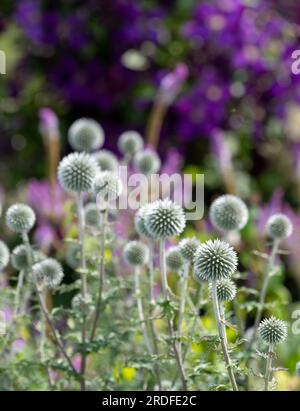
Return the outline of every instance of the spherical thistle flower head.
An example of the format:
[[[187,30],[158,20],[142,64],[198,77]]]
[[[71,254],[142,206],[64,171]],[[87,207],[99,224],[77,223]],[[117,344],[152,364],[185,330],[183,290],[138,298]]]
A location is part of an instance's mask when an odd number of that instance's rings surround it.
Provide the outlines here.
[[[124,246],[123,255],[124,259],[129,265],[134,266],[139,266],[143,265],[147,263],[149,259],[149,250],[147,246],[141,242],[139,241],[132,241],[128,243],[127,243],[125,247]]]
[[[81,192],[89,192],[92,188],[94,180],[99,170],[96,162],[91,155],[84,153],[73,153],[63,158],[59,165],[58,170],[58,179],[63,188],[67,191],[80,193]]]
[[[6,217],[6,221],[7,227],[11,230],[16,233],[26,233],[30,231],[34,225],[36,220],[35,214],[31,207],[25,204],[14,204],[7,210]]]
[[[38,263],[34,264],[32,269],[34,278],[41,286],[44,286],[49,289],[53,289],[60,285],[64,275],[62,267],[60,263],[56,260],[52,258],[48,258]]]
[[[149,239],[153,239],[146,227],[146,220],[145,222],[146,215],[150,208],[151,208],[151,204],[146,204],[140,208],[135,214],[134,219],[134,224],[136,232],[142,237]]]
[[[178,246],[181,254],[183,258],[186,262],[193,262],[194,257],[197,250],[200,244],[200,242],[196,237],[192,237],[190,238],[186,238],[180,241]]]
[[[285,215],[283,214],[278,213],[273,215],[268,219],[267,224],[267,231],[268,235],[274,239],[276,239],[280,240],[288,237],[292,234],[293,228],[291,220]]]
[[[96,121],[92,119],[86,118],[82,118],[77,120],[73,123],[69,129],[68,134],[68,139],[70,144],[73,149],[80,152],[83,151],[90,152],[99,149],[103,145],[104,141],[104,132],[100,124]]]
[[[80,310],[81,313],[88,314],[91,308],[92,300],[92,298],[90,294],[86,294],[84,298],[83,297],[81,294],[82,293],[79,293],[73,297],[72,302],[72,308],[75,310]]]
[[[218,300],[224,302],[228,301],[232,301],[235,297],[236,296],[237,288],[235,284],[232,280],[231,280],[227,278],[219,281],[217,281],[216,286],[217,296]],[[210,294],[211,292],[211,285],[210,283]]]
[[[143,139],[141,135],[138,132],[134,131],[126,131],[121,134],[118,140],[118,147],[120,151],[123,155],[129,155],[131,156],[135,154],[135,153],[143,148]]]
[[[93,186],[93,190],[97,197],[106,202],[113,200],[119,197],[122,191],[122,183],[118,175],[108,171],[104,171],[97,174],[96,178],[95,178]]]
[[[19,271],[28,269],[27,251],[25,245],[22,244],[14,248],[11,254],[11,263],[14,268]],[[44,254],[40,251],[33,250],[32,253],[33,258],[33,262],[36,263],[41,261],[46,258]]]
[[[225,278],[229,278],[236,270],[238,261],[237,254],[229,244],[223,241],[218,240],[210,240],[205,243],[200,245],[197,250],[194,259],[194,272],[196,279],[204,281],[217,281]]]
[[[5,269],[9,262],[9,256],[10,256],[8,247],[7,246],[3,241],[0,241],[0,270],[1,270]]]
[[[177,272],[181,270],[183,268],[184,264],[184,260],[182,256],[178,247],[172,247],[167,251],[166,256],[166,264],[169,270],[172,271]]]
[[[172,201],[168,199],[158,200],[151,204],[151,206],[146,214],[145,219],[145,226],[148,231],[153,238],[159,240],[178,235],[182,233],[185,227],[186,223],[185,215],[182,207]]]
[[[73,243],[67,248],[66,257],[66,261],[69,266],[70,267],[75,270],[77,270],[80,266],[80,247],[78,243]]]
[[[223,195],[216,199],[212,204],[209,211],[210,219],[214,227],[223,232],[233,231],[237,231],[242,229],[246,224],[248,220],[248,210],[246,205],[241,199],[236,196],[232,195]]]
[[[133,161],[134,163],[135,168],[141,173],[147,176],[152,174],[157,173],[160,168],[161,164],[161,160],[156,152],[150,149],[145,149],[147,150],[140,151],[136,153]]]
[[[263,320],[259,325],[258,331],[261,339],[265,342],[269,344],[277,344],[281,343],[286,339],[287,335],[287,327],[285,322],[272,316],[272,317]]]
[[[98,228],[101,224],[101,218],[100,213],[95,203],[90,203],[85,206],[84,211],[85,219],[85,223],[89,226]]]
[[[119,162],[117,158],[113,153],[108,150],[103,149],[93,155],[93,157],[97,163],[97,164],[101,171],[109,171],[117,173],[118,171],[119,166]]]

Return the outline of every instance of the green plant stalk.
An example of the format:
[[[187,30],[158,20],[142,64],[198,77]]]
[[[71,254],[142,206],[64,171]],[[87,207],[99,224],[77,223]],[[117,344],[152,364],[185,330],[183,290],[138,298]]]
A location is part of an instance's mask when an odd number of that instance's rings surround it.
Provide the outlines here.
[[[84,211],[83,206],[83,193],[78,193],[77,198],[77,208],[78,222],[79,234],[80,256],[80,264],[81,286],[81,296],[83,301],[86,301],[87,289],[86,266],[84,238],[85,236],[84,230],[85,231]],[[80,371],[81,377],[81,391],[85,391],[86,387],[85,379],[86,365],[86,357],[87,357],[85,345],[87,336],[86,323],[86,314],[84,308],[82,310],[82,327],[81,334],[82,350]]]
[[[154,245],[152,241],[149,241],[149,298],[149,315],[150,319],[149,321],[150,329],[152,337],[153,345],[153,351],[157,358],[159,355],[159,351],[158,338],[154,320],[153,317],[153,309],[155,305],[154,282],[154,268],[153,264],[154,250]],[[159,391],[162,391],[162,386],[160,368],[155,360],[155,371],[157,378],[158,383]]]
[[[251,348],[257,336],[258,327],[261,320],[263,311],[263,307],[265,300],[271,272],[273,271],[275,263],[275,259],[278,252],[279,240],[274,240],[271,252],[268,260],[267,269],[264,279],[262,288],[260,294],[259,300],[259,304],[256,315],[252,335],[250,339],[248,348]]]
[[[221,343],[224,359],[228,374],[231,385],[232,385],[233,391],[238,391],[238,389],[235,378],[232,368],[231,360],[228,351],[226,333],[224,336],[224,328],[222,324],[217,296],[217,290],[216,281],[212,281],[212,296],[213,308],[216,322]]]
[[[103,292],[105,277],[105,241],[106,235],[107,213],[107,209],[101,213],[102,217],[101,227],[100,250],[100,266],[99,281],[98,294],[96,306],[94,316],[91,335],[90,338],[91,342],[94,339],[101,313],[101,308],[103,296]]]
[[[265,374],[264,381],[265,379],[264,386],[264,391],[268,391],[269,387],[269,382],[271,377],[272,371],[272,361],[274,350],[274,345],[272,344],[269,345],[269,350],[267,360]]]
[[[185,310],[187,291],[188,285],[188,281],[189,265],[187,264],[186,263],[183,272],[182,285],[181,290],[180,303],[180,307],[178,317],[178,327],[177,329],[180,340],[178,344],[178,348],[181,353],[182,347],[182,339],[181,341],[182,335],[182,329],[183,321]]]
[[[174,353],[178,368],[183,390],[187,392],[187,385],[185,373],[181,354],[175,339],[175,335],[171,319],[167,317],[168,331],[171,339]],[[161,276],[163,296],[166,303],[170,303],[169,293],[169,289],[167,279],[166,261],[165,254],[165,244],[164,240],[160,240],[160,264]]]
[[[57,346],[68,363],[74,374],[79,375],[74,367],[70,358],[66,352],[64,347],[56,330],[50,318],[49,314],[45,305],[44,305],[40,290],[36,282],[34,282],[39,304],[42,312],[48,324],[53,336],[55,342],[56,342]],[[23,241],[26,248],[27,260],[29,268],[29,271],[32,271],[32,267],[33,263],[32,254],[28,234],[24,232],[22,235]]]

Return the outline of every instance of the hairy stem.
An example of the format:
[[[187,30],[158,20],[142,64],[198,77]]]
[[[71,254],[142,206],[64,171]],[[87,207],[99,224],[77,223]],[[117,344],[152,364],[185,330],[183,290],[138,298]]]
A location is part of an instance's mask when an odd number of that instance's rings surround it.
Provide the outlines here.
[[[182,334],[182,328],[183,320],[185,309],[187,292],[188,282],[189,265],[187,264],[186,263],[183,271],[183,275],[181,287],[180,305],[178,319],[178,335],[181,340]],[[178,347],[181,352],[182,346],[182,341],[180,340],[178,344]]]
[[[235,378],[232,368],[231,360],[228,351],[226,333],[224,336],[224,328],[222,324],[217,296],[216,283],[216,281],[212,281],[212,299],[215,318],[221,343],[224,359],[228,374],[231,385],[232,385],[233,391],[238,391],[238,389]]]
[[[172,341],[173,350],[178,367],[181,381],[183,390],[185,391],[187,390],[187,386],[185,373],[181,353],[176,342],[175,337],[173,326],[171,319],[167,315],[167,321],[169,334]],[[160,240],[160,264],[161,274],[162,286],[163,296],[166,303],[170,303],[169,293],[169,289],[167,279],[166,261],[165,256],[165,245],[164,240]]]
[[[91,341],[94,339],[101,313],[101,309],[103,292],[105,275],[105,245],[106,231],[107,213],[107,209],[101,213],[102,217],[101,231],[100,248],[101,248],[100,253],[100,266],[99,281],[98,294],[94,317],[90,339]]]
[[[268,391],[270,378],[271,378],[272,370],[272,363],[274,347],[273,344],[270,344],[269,346],[269,350],[267,360],[265,374],[264,391]]]

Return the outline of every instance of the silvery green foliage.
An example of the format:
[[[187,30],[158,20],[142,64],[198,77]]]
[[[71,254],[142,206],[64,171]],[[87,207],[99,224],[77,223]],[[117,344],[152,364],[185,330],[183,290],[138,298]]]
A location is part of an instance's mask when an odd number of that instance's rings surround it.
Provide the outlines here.
[[[216,284],[217,296],[218,300],[224,302],[228,301],[232,301],[235,297],[236,296],[237,288],[235,284],[231,279],[225,278],[225,279],[218,280]],[[211,285],[210,287],[210,293],[211,291]]]
[[[119,197],[122,191],[122,183],[118,175],[108,171],[104,171],[97,174],[96,178],[95,178],[93,186],[93,190],[96,196],[102,200],[106,202],[113,200]]]
[[[181,234],[185,228],[186,222],[185,215],[182,207],[172,201],[168,199],[158,200],[151,204],[151,206],[147,212],[145,218],[145,226],[149,233],[154,239],[158,240],[163,239]]]
[[[8,265],[9,261],[9,250],[6,244],[2,241],[0,241],[0,270],[3,270]]]
[[[19,271],[28,269],[28,262],[27,257],[26,246],[22,244],[14,248],[11,254],[11,263],[14,268]],[[33,250],[32,252],[34,263],[40,262],[41,261],[46,258],[44,254],[40,251]]]
[[[210,240],[205,243],[200,245],[197,250],[194,259],[194,273],[196,278],[200,281],[217,281],[231,276],[236,270],[238,261],[237,254],[229,244],[223,241],[218,240]]]
[[[79,268],[80,264],[80,247],[78,243],[73,243],[67,248],[66,257],[66,261],[69,266],[73,269],[75,270]]]
[[[124,246],[123,255],[124,259],[129,265],[134,266],[140,266],[146,264],[149,260],[149,250],[147,246],[141,242],[139,241],[132,241],[128,243]]]
[[[269,236],[275,239],[283,239],[288,237],[292,234],[293,228],[291,220],[285,215],[283,214],[278,213],[273,215],[268,219],[267,224],[267,232]]]
[[[16,233],[26,233],[31,230],[35,223],[36,219],[35,214],[31,207],[25,204],[14,204],[7,210],[6,217],[6,221],[7,227],[11,230]]]
[[[296,368],[296,373],[299,377],[300,375],[300,360],[298,363],[297,361]]]
[[[97,207],[95,203],[88,203],[85,207],[84,209],[85,223],[90,226],[92,227],[96,227],[96,228],[100,227],[101,223],[101,217],[100,212]]]
[[[193,262],[193,261],[196,251],[200,244],[200,241],[195,237],[191,237],[193,238],[186,238],[180,241],[178,246],[181,254],[183,258],[186,262]]]
[[[87,314],[88,314],[91,308],[92,302],[92,298],[90,294],[87,294],[83,299],[83,296],[79,293],[74,296],[72,300],[72,308],[80,310],[82,313]]]
[[[248,211],[247,207],[243,201],[239,197],[232,195],[223,195],[216,199],[212,204],[210,208],[210,219],[214,227],[223,232],[234,231],[241,230],[246,224],[248,220]]]
[[[169,270],[172,271],[177,272],[181,270],[183,268],[184,264],[184,260],[180,252],[178,247],[172,247],[167,251],[166,256],[166,264]]]
[[[117,173],[118,171],[119,163],[117,158],[113,153],[108,150],[103,149],[98,152],[94,154],[93,155],[93,156],[97,163],[101,171],[109,171]]]
[[[82,118],[75,121],[71,126],[68,133],[68,139],[70,144],[73,149],[80,152],[83,151],[90,152],[99,149],[103,145],[104,141],[104,132],[102,128],[98,122],[92,119],[86,118]]]
[[[58,179],[63,188],[67,191],[80,193],[81,192],[88,192],[92,189],[93,183],[97,173],[100,172],[96,162],[91,155],[84,153],[73,153],[63,158],[59,165],[58,170]]]
[[[135,154],[135,153],[143,148],[143,139],[141,135],[138,132],[134,131],[126,131],[121,134],[118,140],[118,147],[120,151],[123,155],[129,155],[131,156]]]
[[[260,336],[263,341],[269,344],[278,344],[282,342],[286,339],[287,335],[287,327],[285,322],[272,316],[270,318],[266,319],[263,320],[259,325],[258,331]]]
[[[138,171],[143,174],[147,176],[152,174],[157,173],[160,168],[161,164],[160,158],[156,152],[150,149],[146,149],[142,151],[138,151],[135,155],[134,160],[134,164],[137,170]]]
[[[64,275],[62,266],[58,261],[52,258],[46,258],[46,259],[33,265],[32,272],[33,270],[33,277],[43,288],[43,286],[48,289],[53,289],[60,285]]]
[[[143,206],[135,213],[134,222],[134,224],[136,232],[142,237],[149,239],[152,239],[152,237],[147,229],[145,224],[146,222],[145,220],[147,212],[151,209],[151,204],[147,204]]]

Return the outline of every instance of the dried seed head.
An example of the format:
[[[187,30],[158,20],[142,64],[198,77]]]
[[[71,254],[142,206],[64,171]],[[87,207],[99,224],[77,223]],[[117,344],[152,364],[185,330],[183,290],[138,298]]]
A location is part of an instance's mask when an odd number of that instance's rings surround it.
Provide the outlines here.
[[[92,119],[86,118],[82,118],[75,121],[71,126],[68,133],[68,139],[70,144],[73,149],[80,152],[83,151],[88,152],[93,151],[99,149],[103,145],[104,141],[104,132],[102,128],[98,122]]]
[[[223,232],[234,231],[241,230],[246,224],[248,220],[248,211],[247,207],[243,201],[239,198],[233,195],[223,195],[216,199],[212,204],[210,208],[210,219],[215,228]]]
[[[31,230],[35,223],[36,219],[35,214],[31,207],[27,205],[23,204],[15,204],[10,207],[7,211],[6,216],[6,223],[9,229],[17,233],[26,233]]]
[[[197,238],[193,237],[191,238],[187,238],[180,241],[179,245],[179,249],[181,254],[185,261],[189,262],[193,262],[196,251],[200,244],[200,242]]]
[[[287,327],[285,322],[276,318],[273,316],[271,317],[263,320],[259,325],[258,331],[260,336],[263,341],[269,344],[278,344],[282,342],[286,339],[287,335]]]
[[[127,243],[125,247],[124,246],[123,255],[124,259],[129,265],[134,266],[139,266],[143,265],[147,263],[149,259],[149,251],[147,246],[141,242],[137,241],[132,241],[128,243]]]
[[[285,215],[283,214],[278,213],[273,215],[268,219],[267,224],[267,231],[268,235],[274,239],[279,239],[277,240],[283,239],[288,237],[292,234],[293,228],[291,220]]]

